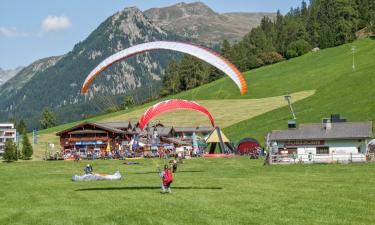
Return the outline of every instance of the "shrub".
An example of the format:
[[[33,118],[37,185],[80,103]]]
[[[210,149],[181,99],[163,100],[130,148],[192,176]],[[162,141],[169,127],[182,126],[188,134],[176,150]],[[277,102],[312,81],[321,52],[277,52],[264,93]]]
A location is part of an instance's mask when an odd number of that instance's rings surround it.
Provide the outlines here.
[[[281,61],[285,59],[278,53],[276,52],[265,52],[267,53],[263,53],[259,55],[260,58],[265,65],[269,64],[273,64]]]
[[[290,43],[287,48],[286,56],[288,59],[303,55],[310,51],[312,48],[312,46],[306,41],[302,39],[295,41]]]

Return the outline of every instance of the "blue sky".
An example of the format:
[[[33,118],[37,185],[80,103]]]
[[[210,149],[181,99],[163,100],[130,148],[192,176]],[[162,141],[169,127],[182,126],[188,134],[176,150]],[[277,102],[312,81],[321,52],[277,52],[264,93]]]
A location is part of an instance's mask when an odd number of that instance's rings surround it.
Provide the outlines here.
[[[84,39],[102,22],[108,17],[120,10],[126,7],[135,6],[143,10],[155,7],[161,7],[168,6],[182,1],[175,0],[94,0],[0,0],[0,67],[4,69],[14,68],[18,66],[25,66],[38,59],[50,56],[59,55],[66,53],[71,50],[76,43]],[[203,2],[217,12],[274,12],[279,9],[283,13],[288,12],[290,8],[299,6],[302,0],[233,0],[229,1],[225,0],[204,0]],[[186,2],[195,2],[193,1],[183,1]]]

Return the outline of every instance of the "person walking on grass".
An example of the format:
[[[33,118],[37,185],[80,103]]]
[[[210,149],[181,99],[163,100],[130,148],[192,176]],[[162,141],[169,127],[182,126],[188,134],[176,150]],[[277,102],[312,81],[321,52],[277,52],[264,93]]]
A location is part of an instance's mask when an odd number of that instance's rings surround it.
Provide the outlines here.
[[[171,188],[170,186],[173,180],[172,172],[168,165],[164,165],[164,170],[159,174],[162,179],[161,190],[162,188],[162,193],[166,193],[166,189],[168,192],[169,193],[171,193]]]

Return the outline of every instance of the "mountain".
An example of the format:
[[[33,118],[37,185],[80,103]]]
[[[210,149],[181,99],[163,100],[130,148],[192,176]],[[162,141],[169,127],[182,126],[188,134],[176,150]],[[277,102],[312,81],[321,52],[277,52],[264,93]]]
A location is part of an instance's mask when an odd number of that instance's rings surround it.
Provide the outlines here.
[[[194,3],[179,3],[168,7],[160,8],[153,8],[145,11],[144,14],[155,24],[168,31],[174,32],[178,35],[196,39],[200,42],[207,43],[218,43],[226,39],[233,41],[240,39],[253,28],[259,25],[261,20],[265,16],[269,16],[272,20],[276,17],[276,13],[228,13],[220,14],[215,12],[203,3],[201,2],[196,2]]]
[[[54,57],[50,57],[38,60],[35,62],[26,67],[20,68],[20,69],[15,76],[10,79],[1,87],[0,92],[0,96],[2,96],[2,98],[10,98],[16,94],[21,88],[33,78],[36,73],[45,71],[47,69],[52,66],[62,58],[64,56],[58,56]]]
[[[105,58],[123,49],[135,44],[156,40],[183,40],[152,24],[139,9],[131,7],[121,11],[108,18],[83,41],[75,45],[72,51],[62,56],[49,58],[37,61],[23,70],[17,77],[5,84],[4,90],[0,91],[0,120],[5,120],[12,116],[19,118],[27,118],[29,124],[33,127],[37,126],[41,109],[47,105],[57,113],[58,122],[64,122],[79,119],[86,115],[104,111],[107,108],[115,106],[115,100],[107,96],[114,96],[129,93],[135,89],[141,90],[139,102],[150,94],[146,87],[154,87],[158,85],[168,61],[174,57],[178,57],[178,54],[162,51],[142,54],[117,63],[100,75],[93,83],[86,96],[81,95],[80,88],[85,78],[93,68]]]
[[[24,68],[22,67],[18,67],[14,69],[2,70],[4,69],[0,68],[0,86],[13,77],[20,71]]]
[[[225,38],[232,40],[238,39],[255,26],[264,15],[274,15],[272,14],[262,14],[234,13],[218,14],[200,2],[189,4],[181,3],[170,7],[159,9],[150,9],[143,13],[135,7],[126,8],[109,17],[101,24],[84,40],[76,44],[71,51],[64,55],[39,60],[25,68],[16,76],[4,84],[0,90],[0,121],[13,117],[26,119],[30,127],[37,127],[42,109],[48,105],[55,113],[59,124],[80,119],[109,110],[116,109],[126,95],[132,95],[138,103],[157,95],[161,84],[161,80],[169,60],[179,58],[180,54],[167,51],[149,52],[132,57],[115,64],[101,74],[92,84],[87,95],[81,95],[80,88],[85,78],[93,68],[105,58],[119,51],[135,44],[156,40],[183,40],[199,38],[197,41],[217,42]],[[158,22],[154,18],[158,18],[164,23]],[[181,29],[187,32],[182,34]],[[151,15],[160,15],[156,17]]]

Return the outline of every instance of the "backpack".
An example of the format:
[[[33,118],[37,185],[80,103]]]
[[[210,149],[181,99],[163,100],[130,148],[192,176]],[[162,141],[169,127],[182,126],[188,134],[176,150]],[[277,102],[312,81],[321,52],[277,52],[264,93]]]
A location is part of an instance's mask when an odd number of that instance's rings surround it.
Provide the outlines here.
[[[172,175],[172,171],[168,169],[169,170],[165,170],[164,173],[163,182],[164,186],[166,186],[170,184],[171,182],[172,184],[173,179]]]

